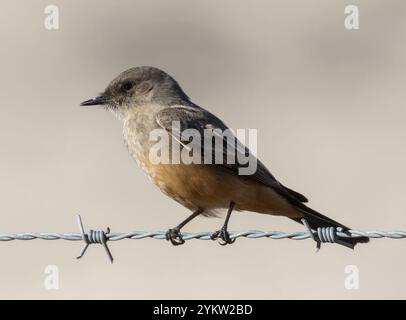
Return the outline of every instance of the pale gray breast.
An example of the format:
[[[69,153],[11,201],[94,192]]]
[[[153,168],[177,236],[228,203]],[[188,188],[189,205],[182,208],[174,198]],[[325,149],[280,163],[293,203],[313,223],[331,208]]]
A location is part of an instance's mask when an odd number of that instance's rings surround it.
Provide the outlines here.
[[[138,107],[123,119],[123,134],[126,145],[129,152],[141,168],[149,174],[148,167],[149,159],[148,161],[150,147],[154,143],[150,139],[150,132],[155,129],[160,129],[156,122],[155,117],[156,113],[165,107],[154,105],[147,105]]]

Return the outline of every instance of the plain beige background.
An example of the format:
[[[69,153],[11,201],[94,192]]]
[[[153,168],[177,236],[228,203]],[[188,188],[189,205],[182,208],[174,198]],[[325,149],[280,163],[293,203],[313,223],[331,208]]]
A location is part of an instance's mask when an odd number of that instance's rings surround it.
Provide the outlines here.
[[[81,213],[87,229],[111,227],[112,231],[165,230],[184,219],[188,211],[162,194],[151,184],[128,154],[122,140],[120,123],[104,110],[79,108],[79,103],[101,91],[118,73],[132,66],[150,65],[162,68],[174,76],[194,101],[218,115],[232,128],[258,128],[258,155],[281,182],[309,196],[311,206],[356,229],[369,230],[406,230],[405,184],[406,140],[406,75],[406,1],[323,1],[216,1],[7,1],[1,2],[0,91],[0,233],[31,231],[78,232],[74,214]],[[79,242],[47,241],[0,242],[0,298],[165,298],[323,299],[388,298],[405,298],[406,240],[375,240],[352,251],[336,245],[325,245],[317,255],[312,241],[239,239],[234,246],[222,247],[211,241],[191,241],[180,247],[173,247],[166,241],[146,240],[109,243],[116,262],[110,265],[101,246],[92,246],[82,260],[75,259],[83,244]],[[230,230],[246,229],[300,231],[301,226],[287,219],[242,212],[232,217]],[[360,30],[350,32],[344,28],[344,6],[357,3],[360,10]],[[44,7],[49,4],[58,5],[60,13],[60,30],[51,32],[44,28]],[[47,264],[59,267],[59,290],[45,290],[44,271]],[[223,220],[201,218],[190,224],[186,231],[218,230]],[[360,286],[358,290],[345,290],[346,265],[355,265],[359,268]]]

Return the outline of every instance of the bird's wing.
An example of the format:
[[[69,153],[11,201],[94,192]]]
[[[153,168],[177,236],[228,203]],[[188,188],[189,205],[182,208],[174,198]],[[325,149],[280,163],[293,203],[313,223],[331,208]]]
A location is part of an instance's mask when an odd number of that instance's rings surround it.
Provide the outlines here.
[[[295,202],[307,202],[306,197],[282,185],[275,178],[260,161],[255,158],[246,146],[241,143],[233,134],[231,139],[220,134],[229,128],[219,119],[205,109],[195,106],[173,106],[164,109],[157,113],[156,117],[156,121],[158,125],[167,131],[180,143],[181,147],[191,149],[191,147],[201,148],[202,163],[204,163],[204,131],[209,130],[215,135],[223,137],[223,143],[219,145],[215,143],[213,148],[212,157],[212,163],[223,168],[238,174],[240,168],[246,167],[246,163],[242,164],[239,159],[246,159],[249,155],[250,161],[254,160],[257,161],[257,167],[255,172],[251,175],[242,175],[243,178],[249,179],[273,188],[281,195]],[[199,134],[201,140],[192,139],[192,141],[182,141],[181,137],[182,132],[187,129],[195,129]],[[222,159],[221,163],[215,163],[215,154],[222,154]],[[233,164],[226,160],[232,157],[235,160]],[[175,121],[180,126],[172,126]],[[193,143],[200,143],[194,146]]]

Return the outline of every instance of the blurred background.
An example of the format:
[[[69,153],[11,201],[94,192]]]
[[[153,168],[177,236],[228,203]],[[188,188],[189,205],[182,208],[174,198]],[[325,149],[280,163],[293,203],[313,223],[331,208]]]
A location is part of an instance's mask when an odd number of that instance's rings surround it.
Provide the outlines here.
[[[306,195],[312,207],[355,229],[368,230],[406,230],[405,184],[406,178],[405,76],[406,58],[406,2],[402,0],[329,1],[317,0],[192,1],[188,0],[118,1],[7,1],[0,3],[0,56],[0,233],[31,232],[78,232],[74,214],[81,213],[86,229],[104,229],[108,226],[115,232],[138,230],[165,230],[178,224],[190,212],[162,194],[149,181],[128,154],[123,142],[120,122],[102,109],[80,109],[79,103],[103,90],[116,75],[129,67],[147,65],[160,67],[176,78],[193,101],[219,116],[232,128],[258,128],[258,156],[282,183]],[[189,241],[184,246],[173,247],[166,241],[147,239],[109,243],[116,262],[110,265],[101,246],[92,246],[82,260],[75,260],[82,246],[81,242],[51,241],[26,241],[0,242],[0,298],[79,299],[89,298],[136,299],[218,298],[243,299],[387,299],[406,298],[406,240],[375,240],[352,251],[337,245],[324,245],[317,255],[313,241],[239,239],[233,246],[222,247],[211,241]],[[287,219],[246,212],[233,215],[229,230],[263,230],[304,231],[301,226]],[[349,4],[358,5],[360,12],[360,29],[350,31],[344,28],[344,7]],[[184,229],[191,232],[218,230],[222,223],[220,219],[198,218]],[[50,3],[59,7],[59,30],[46,30],[44,8]],[[56,265],[59,270],[59,290],[47,290],[44,286],[46,265]],[[359,290],[345,289],[345,267],[353,264],[359,268]]]

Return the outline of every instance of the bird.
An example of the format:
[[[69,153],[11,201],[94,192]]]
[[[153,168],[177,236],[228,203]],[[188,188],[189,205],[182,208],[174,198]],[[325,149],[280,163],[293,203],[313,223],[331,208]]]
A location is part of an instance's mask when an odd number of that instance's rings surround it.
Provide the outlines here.
[[[309,200],[303,195],[285,186],[275,178],[260,160],[244,145],[236,139],[236,143],[225,142],[215,146],[214,151],[219,153],[224,159],[232,153],[235,161],[208,162],[176,163],[158,163],[151,158],[151,152],[156,144],[150,136],[156,129],[165,132],[173,139],[164,142],[172,156],[174,140],[182,151],[189,146],[178,137],[184,130],[193,129],[203,137],[205,131],[223,132],[229,128],[224,122],[206,109],[195,104],[184,91],[176,80],[166,72],[158,68],[149,66],[140,66],[131,68],[121,73],[111,81],[102,93],[81,103],[80,106],[101,106],[112,113],[122,122],[124,140],[130,154],[151,180],[162,192],[193,212],[186,219],[166,232],[166,239],[176,246],[186,243],[180,231],[183,227],[198,216],[215,216],[219,210],[227,210],[222,228],[212,234],[211,238],[219,241],[221,245],[231,244],[235,241],[228,232],[228,225],[232,212],[247,211],[277,216],[283,216],[305,225],[311,233],[321,227],[329,227],[340,228],[344,232],[351,229],[305,205]],[[256,170],[252,174],[242,175],[239,170],[243,167],[238,156],[246,156],[256,161]],[[368,242],[369,238],[363,237],[354,238],[342,237],[337,243],[353,249],[356,244]],[[201,148],[205,147],[202,141],[197,140]],[[174,123],[178,125],[176,130]]]

